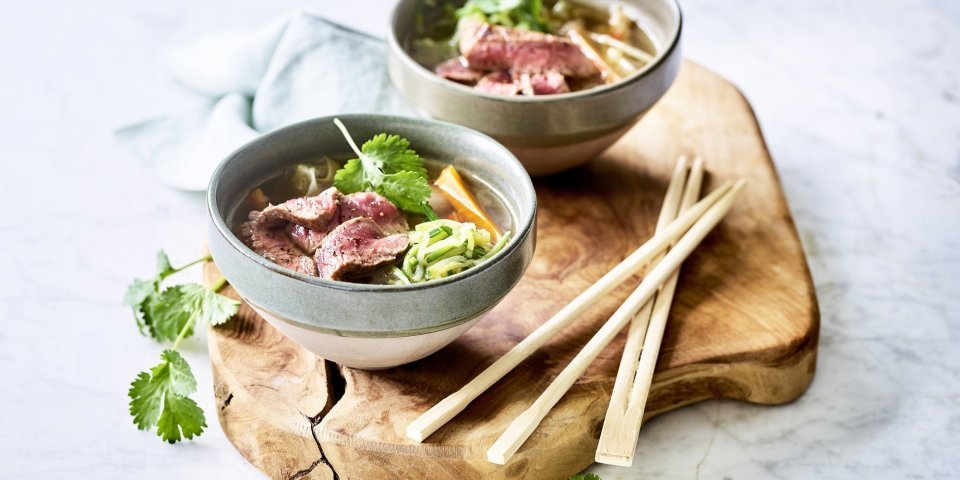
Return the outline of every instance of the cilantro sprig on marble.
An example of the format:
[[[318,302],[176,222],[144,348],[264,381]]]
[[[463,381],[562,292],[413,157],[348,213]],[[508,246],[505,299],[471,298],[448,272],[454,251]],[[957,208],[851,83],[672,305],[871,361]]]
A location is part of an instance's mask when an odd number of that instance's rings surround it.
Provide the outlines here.
[[[172,346],[161,353],[161,362],[148,371],[140,372],[132,383],[128,394],[130,398],[130,413],[137,427],[142,430],[157,429],[157,433],[163,440],[174,443],[184,438],[190,439],[201,434],[206,425],[203,410],[188,396],[196,391],[196,381],[188,363],[177,351],[181,342],[192,335],[198,322],[218,325],[228,321],[237,311],[240,303],[217,293],[226,283],[224,277],[210,288],[194,283],[188,283],[164,286],[164,281],[169,277],[192,266],[212,260],[209,255],[175,269],[164,252],[160,251],[157,257],[156,275],[149,280],[135,279],[128,289],[123,303],[133,308],[134,316],[141,334],[149,336],[159,342],[173,342]]]
[[[422,215],[433,221],[437,217],[428,202],[432,192],[423,159],[410,146],[409,141],[396,135],[379,134],[367,141],[359,148],[339,118],[333,121],[342,132],[347,141],[358,157],[350,160],[335,174],[334,187],[345,193],[367,191],[376,192],[389,200],[402,210],[411,214]]]
[[[176,350],[166,349],[161,355],[161,362],[147,372],[140,372],[132,384],[128,394],[131,398],[130,412],[138,429],[147,430],[157,427],[157,433],[163,440],[173,443],[181,440],[181,435],[189,440],[201,434],[206,425],[203,410],[188,396],[196,391],[196,381],[188,364]]]

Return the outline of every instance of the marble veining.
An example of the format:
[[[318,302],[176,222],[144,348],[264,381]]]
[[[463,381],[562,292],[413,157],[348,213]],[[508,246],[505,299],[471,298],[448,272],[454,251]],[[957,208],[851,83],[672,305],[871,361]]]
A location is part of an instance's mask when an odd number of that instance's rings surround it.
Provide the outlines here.
[[[775,2],[685,0],[685,55],[735,81],[751,101],[765,133],[806,250],[820,299],[822,325],[818,373],[809,392],[788,407],[765,407],[732,402],[707,402],[659,417],[643,427],[633,468],[591,467],[606,480],[647,477],[669,479],[956,478],[960,462],[960,254],[960,2],[889,0],[870,2]],[[112,138],[114,128],[159,112],[180,110],[197,101],[168,81],[160,60],[171,45],[207,31],[258,26],[292,8],[306,9],[381,36],[387,23],[388,1],[329,2],[280,1],[172,2],[24,2],[6,9],[0,20],[0,64],[3,68],[0,189],[5,199],[0,225],[0,378],[4,378],[0,471],[1,478],[262,478],[231,446],[216,425],[209,367],[202,337],[187,342],[186,351],[202,388],[196,398],[207,413],[210,428],[198,441],[170,446],[134,428],[126,412],[126,387],[137,371],[155,363],[160,348],[136,334],[129,311],[118,303],[128,280],[153,269],[153,252],[164,247],[178,263],[199,255],[205,215],[201,195],[179,193],[155,183]]]

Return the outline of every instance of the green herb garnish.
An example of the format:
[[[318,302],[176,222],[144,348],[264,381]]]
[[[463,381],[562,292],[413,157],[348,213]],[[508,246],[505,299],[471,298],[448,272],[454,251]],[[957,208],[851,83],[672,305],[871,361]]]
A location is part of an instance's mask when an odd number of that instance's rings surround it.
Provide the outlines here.
[[[187,362],[177,351],[181,341],[192,335],[197,323],[222,324],[236,314],[239,302],[216,293],[226,283],[223,278],[210,289],[195,283],[180,284],[162,288],[162,283],[166,278],[191,266],[212,260],[208,256],[174,269],[164,251],[159,251],[157,259],[157,273],[149,280],[135,279],[128,289],[123,303],[132,307],[141,334],[148,335],[159,342],[173,342],[172,347],[163,351],[160,363],[149,370],[140,373],[132,383],[128,394],[131,399],[129,407],[135,423],[140,430],[157,429],[157,433],[163,440],[174,443],[184,438],[190,439],[201,434],[206,425],[203,410],[188,396],[196,391],[196,381]]]
[[[368,191],[376,192],[389,200],[402,210],[411,214],[423,215],[429,219],[437,218],[428,202],[432,192],[423,159],[410,146],[409,141],[396,135],[379,134],[364,143],[359,149],[339,118],[334,121],[358,157],[350,160],[335,174],[334,187],[345,193]]]
[[[168,349],[161,354],[161,362],[148,372],[141,372],[132,384],[128,394],[131,398],[130,411],[138,428],[145,430],[157,426],[157,434],[164,440],[174,444],[183,437],[190,439],[201,434],[206,425],[202,409],[188,396],[196,391],[196,381],[188,364],[176,350]]]
[[[568,480],[603,480],[598,475],[591,473],[586,473],[584,474],[580,474],[569,477]]]
[[[456,12],[458,18],[473,16],[480,17],[487,23],[509,27],[513,27],[549,33],[551,27],[543,15],[542,0],[468,0],[465,5]]]

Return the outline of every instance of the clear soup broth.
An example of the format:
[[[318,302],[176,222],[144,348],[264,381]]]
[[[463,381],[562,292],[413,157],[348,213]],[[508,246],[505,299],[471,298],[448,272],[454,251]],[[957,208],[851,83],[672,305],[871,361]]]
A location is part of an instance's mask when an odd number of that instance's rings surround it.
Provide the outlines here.
[[[262,210],[266,204],[277,205],[292,199],[308,196],[312,197],[334,185],[334,173],[342,167],[346,159],[337,160],[322,156],[280,169],[264,181],[250,189],[249,193],[236,207],[228,218],[228,223],[235,234],[253,248],[249,235],[244,232],[244,226],[248,221],[252,212]],[[479,204],[502,232],[515,232],[516,228],[513,216],[504,200],[503,195],[486,182],[467,171],[459,170],[460,174]],[[448,164],[437,161],[426,159],[424,161],[433,190],[429,203],[436,215],[442,219],[455,217],[454,207],[432,182]],[[358,283],[390,284],[397,283],[391,272],[403,259],[364,274],[351,277],[348,281]],[[420,215],[403,214],[412,234],[417,226],[428,220]]]
[[[485,92],[506,95],[541,95],[573,92],[619,81],[641,70],[658,55],[657,45],[624,3],[614,2],[604,9],[586,2],[564,0],[544,0],[536,21],[525,20],[531,17],[530,7],[538,2],[522,2],[512,10],[491,13],[484,11],[486,2],[474,0],[465,4],[440,1],[421,5],[417,13],[415,33],[407,44],[407,49],[417,62],[444,78]],[[569,54],[569,49],[582,52],[583,56],[575,55],[581,64],[587,61],[597,69],[584,71]],[[484,47],[503,42],[505,47],[480,48],[485,54],[473,56],[474,45],[483,43],[492,38]],[[570,44],[566,53],[551,50],[559,43]],[[487,25],[486,35],[476,33],[478,22]],[[470,37],[480,38],[477,42],[463,41]]]

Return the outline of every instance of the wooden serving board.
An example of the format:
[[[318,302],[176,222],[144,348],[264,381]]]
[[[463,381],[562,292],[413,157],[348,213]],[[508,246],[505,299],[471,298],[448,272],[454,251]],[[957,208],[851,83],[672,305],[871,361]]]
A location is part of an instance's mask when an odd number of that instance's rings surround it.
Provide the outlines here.
[[[529,405],[587,341],[637,283],[631,281],[598,304],[421,445],[404,438],[405,425],[436,402],[466,383],[652,235],[673,163],[679,154],[701,155],[708,168],[707,192],[726,179],[744,177],[750,183],[731,213],[684,264],[646,411],[647,418],[708,398],[728,398],[767,404],[787,403],[802,394],[813,378],[819,329],[817,301],[801,245],[776,174],[750,106],[734,86],[700,66],[687,62],[669,93],[627,136],[589,166],[535,181],[539,200],[538,243],[535,259],[515,290],[462,338],[436,354],[412,364],[385,371],[369,372],[342,368],[318,358],[281,335],[244,304],[237,319],[208,332],[220,421],[226,435],[246,458],[273,478],[424,479],[565,478],[591,465],[620,356],[624,333],[597,359],[505,467],[486,462],[485,451],[514,418]]]

